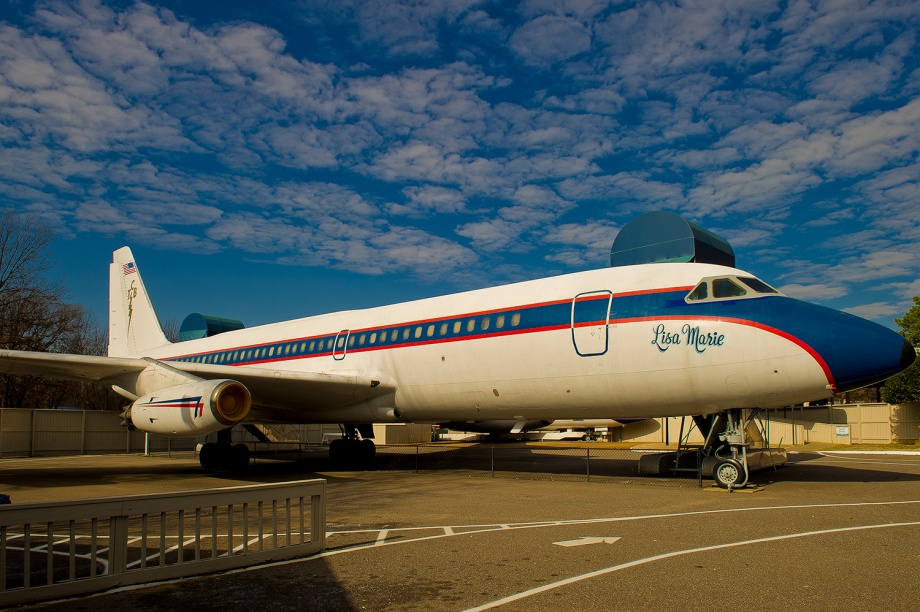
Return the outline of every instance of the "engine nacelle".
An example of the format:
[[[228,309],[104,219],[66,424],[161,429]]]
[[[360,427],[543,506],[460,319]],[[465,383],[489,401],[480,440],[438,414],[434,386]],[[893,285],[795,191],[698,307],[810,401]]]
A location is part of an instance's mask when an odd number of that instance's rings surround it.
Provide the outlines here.
[[[130,421],[138,430],[172,436],[201,436],[231,427],[245,419],[251,409],[251,397],[247,387],[233,380],[210,380],[165,388],[139,398],[130,407]]]

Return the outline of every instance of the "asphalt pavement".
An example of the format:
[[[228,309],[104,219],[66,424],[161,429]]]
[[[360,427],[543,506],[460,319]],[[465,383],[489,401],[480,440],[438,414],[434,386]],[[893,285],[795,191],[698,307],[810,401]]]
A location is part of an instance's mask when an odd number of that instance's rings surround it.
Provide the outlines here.
[[[28,610],[223,610],[238,607],[263,611],[278,610],[669,610],[774,607],[820,610],[863,609],[914,610],[917,604],[917,574],[920,569],[920,455],[815,453],[801,448],[784,469],[756,473],[757,490],[733,493],[698,487],[695,479],[593,480],[521,472],[492,475],[489,470],[450,470],[302,471],[318,464],[262,461],[243,477],[204,475],[192,457],[146,457],[134,455],[0,460],[0,490],[18,503],[182,490],[319,477],[327,479],[327,551],[316,557],[226,573],[136,587],[76,599],[29,606]]]

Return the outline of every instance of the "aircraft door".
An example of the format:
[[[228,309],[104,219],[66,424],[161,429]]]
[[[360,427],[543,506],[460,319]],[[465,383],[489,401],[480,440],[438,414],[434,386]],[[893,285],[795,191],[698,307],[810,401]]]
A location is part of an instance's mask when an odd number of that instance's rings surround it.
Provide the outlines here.
[[[605,354],[608,350],[609,338],[608,328],[610,307],[612,300],[612,292],[606,289],[578,294],[572,301],[571,322],[573,344],[578,356],[596,356]]]
[[[333,347],[332,355],[335,360],[344,360],[347,350],[347,344],[350,333],[350,330],[342,330],[337,335],[334,342]]]

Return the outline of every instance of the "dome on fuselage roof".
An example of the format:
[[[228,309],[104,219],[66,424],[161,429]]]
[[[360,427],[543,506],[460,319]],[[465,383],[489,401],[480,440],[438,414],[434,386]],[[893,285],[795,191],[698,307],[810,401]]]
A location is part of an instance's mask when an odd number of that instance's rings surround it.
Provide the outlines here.
[[[662,211],[655,211],[640,215],[627,223],[620,231],[614,241],[611,250],[611,267],[625,266],[648,263],[684,262],[709,263],[735,267],[735,257],[733,249],[724,238],[674,213]]]
[[[185,318],[180,327],[179,334],[179,342],[214,336],[221,333],[243,329],[244,325],[241,321],[224,317],[197,313],[192,313]]]

